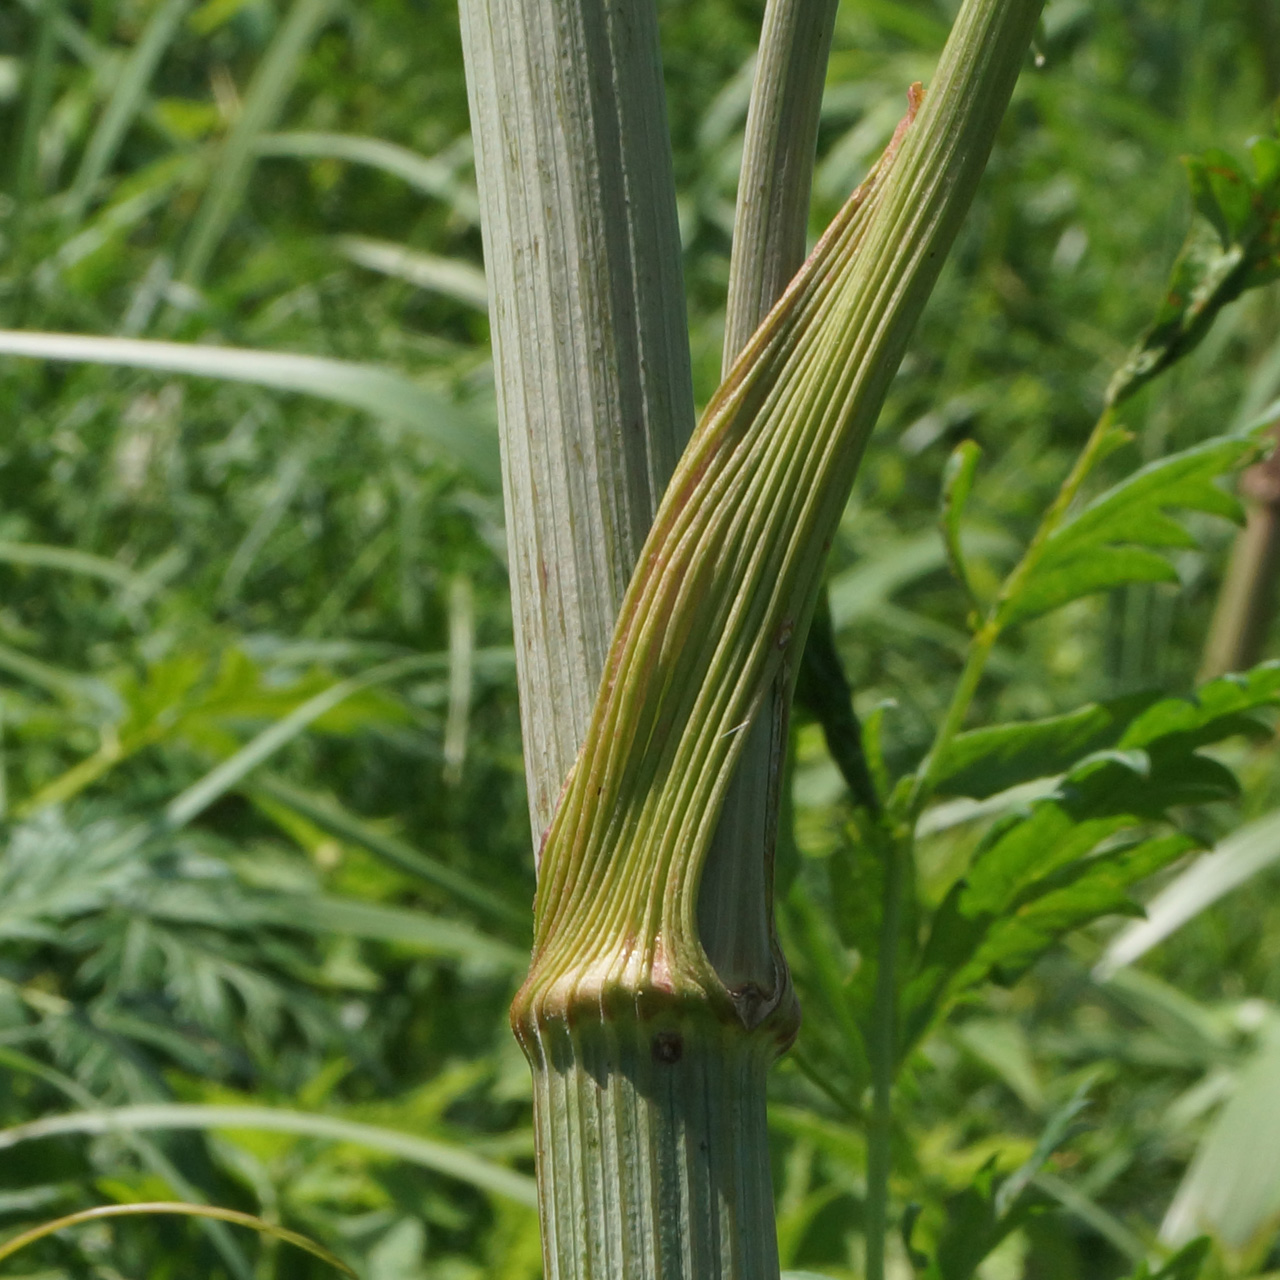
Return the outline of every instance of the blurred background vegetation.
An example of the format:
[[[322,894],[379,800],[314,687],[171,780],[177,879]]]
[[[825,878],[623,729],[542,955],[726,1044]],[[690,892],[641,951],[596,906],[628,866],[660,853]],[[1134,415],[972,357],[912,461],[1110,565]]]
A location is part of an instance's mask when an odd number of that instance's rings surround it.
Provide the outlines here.
[[[448,0],[1,0],[0,5],[0,328],[116,339],[114,346],[0,338],[0,1229],[113,1200],[186,1199],[244,1209],[316,1237],[373,1280],[539,1275],[526,1072],[504,1014],[526,959],[533,879],[519,740],[484,282],[456,7]],[[1280,86],[1280,17],[1270,0],[1052,0],[980,194],[891,394],[831,558],[830,596],[838,642],[864,715],[884,706],[889,756],[907,764],[921,753],[957,671],[966,613],[933,523],[941,471],[956,441],[978,440],[986,457],[971,504],[970,554],[991,580],[1010,564],[1094,422],[1108,377],[1151,316],[1192,214],[1180,154],[1242,144],[1268,123]],[[1079,1094],[1078,1126],[1039,1181],[1053,1204],[983,1264],[986,1279],[1113,1277],[1204,1223],[1229,1275],[1280,1268],[1280,929],[1277,752],[1269,739],[1224,749],[1246,784],[1239,805],[1207,806],[1189,819],[1208,844],[1246,819],[1246,889],[1193,888],[1185,922],[1137,960],[1092,977],[1115,923],[1058,950],[1016,988],[988,993],[922,1046],[909,1072],[895,1198],[932,1210],[993,1159],[1011,1169],[1030,1153],[1050,1116]],[[840,994],[859,964],[848,920],[858,901],[847,797],[816,726],[800,722],[780,867],[781,922],[808,1015],[798,1046],[774,1073],[775,1181],[784,1267],[859,1275],[863,1099],[851,1095]],[[1034,717],[1153,686],[1185,692],[1195,679],[1234,531],[1206,518],[1201,549],[1178,552],[1182,587],[1137,587],[1070,606],[999,650],[980,719]],[[736,174],[762,0],[659,0],[699,401],[718,379]],[[950,0],[844,0],[824,101],[812,229],[824,225],[891,135],[912,80],[927,80],[951,20]],[[1194,355],[1125,411],[1135,438],[1115,472],[1247,421],[1280,392],[1280,295],[1275,284],[1238,302]],[[41,1244],[8,1264],[12,1275],[319,1277],[320,1260],[221,1226],[174,1219],[103,1222]],[[917,893],[936,904],[974,845],[968,811],[933,810]]]

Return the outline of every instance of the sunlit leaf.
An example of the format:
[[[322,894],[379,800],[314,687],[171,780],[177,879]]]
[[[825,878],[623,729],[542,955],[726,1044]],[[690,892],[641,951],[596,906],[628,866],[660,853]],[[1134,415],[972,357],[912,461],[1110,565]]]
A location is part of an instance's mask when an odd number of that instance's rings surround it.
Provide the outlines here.
[[[1237,499],[1218,485],[1218,480],[1257,457],[1258,446],[1248,438],[1228,437],[1215,439],[1147,465],[1091,502],[1052,533],[1027,580],[1001,604],[997,620],[1002,627],[1041,615],[1081,597],[1132,582],[1178,581],[1177,574],[1166,551],[1197,546],[1195,539],[1168,511],[1184,509],[1241,521],[1244,513]]]
[[[1186,159],[1194,205],[1204,220],[1193,227],[1172,270],[1167,292],[1150,330],[1112,380],[1107,396],[1110,403],[1120,402],[1200,343],[1221,309],[1249,289],[1265,284],[1280,274],[1280,172],[1276,161],[1280,139],[1269,136],[1257,140],[1252,147],[1253,175],[1229,153],[1214,150]]]

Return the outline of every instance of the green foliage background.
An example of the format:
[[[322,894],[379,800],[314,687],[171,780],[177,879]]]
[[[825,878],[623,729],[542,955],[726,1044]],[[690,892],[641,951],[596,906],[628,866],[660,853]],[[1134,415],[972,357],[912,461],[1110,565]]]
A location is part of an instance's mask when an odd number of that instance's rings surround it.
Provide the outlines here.
[[[185,343],[225,348],[240,381],[82,362],[0,355],[0,808],[0,1222],[7,1231],[97,1202],[187,1198],[243,1209],[316,1237],[373,1280],[539,1274],[526,1074],[504,1013],[527,954],[532,873],[519,741],[479,235],[456,12],[445,0],[3,0],[0,20],[0,327]],[[881,708],[888,766],[914,765],[948,701],[968,633],[934,514],[948,454],[967,437],[985,452],[964,521],[970,573],[981,596],[1013,562],[1094,423],[1110,376],[1154,314],[1192,214],[1179,154],[1242,144],[1267,126],[1280,84],[1280,22],[1266,0],[1052,0],[976,204],[897,381],[830,557],[834,633],[864,718]],[[1066,1106],[1070,1118],[1026,1212],[983,1266],[987,1280],[1121,1276],[1151,1250],[1193,1154],[1219,1148],[1261,1205],[1211,1212],[1221,1270],[1251,1274],[1275,1265],[1280,919],[1268,870],[1106,982],[1090,976],[1115,919],[1056,947],[1018,986],[978,989],[912,1053],[905,1078],[894,1202],[922,1206],[914,1237],[947,1252],[946,1208],[1021,1165]],[[866,982],[869,877],[850,800],[817,726],[799,718],[780,868],[780,918],[808,1016],[797,1047],[775,1072],[776,1189],[784,1266],[858,1275],[866,1116],[851,1013]],[[1196,514],[1198,546],[1173,553],[1181,585],[1139,584],[1075,602],[1000,642],[971,724],[1050,716],[1089,701],[1192,687],[1232,528]],[[699,401],[718,379],[736,171],[762,2],[665,0],[660,4]],[[812,227],[822,227],[888,140],[912,80],[927,80],[952,15],[946,0],[847,0],[841,7],[822,119]],[[1124,408],[1133,441],[1104,462],[1099,482],[1248,422],[1280,392],[1279,300],[1273,285],[1236,302],[1188,359]],[[324,1264],[272,1241],[168,1218],[100,1223],[43,1243],[9,1264],[12,1274],[313,1276]],[[1276,806],[1276,752],[1267,732],[1215,748],[1243,780],[1243,796],[1187,808],[1182,825],[1203,845]],[[928,813],[914,897],[922,917],[944,902],[984,829],[947,802]],[[408,381],[358,385],[351,364],[291,374],[295,391],[264,390],[248,349],[376,365]]]

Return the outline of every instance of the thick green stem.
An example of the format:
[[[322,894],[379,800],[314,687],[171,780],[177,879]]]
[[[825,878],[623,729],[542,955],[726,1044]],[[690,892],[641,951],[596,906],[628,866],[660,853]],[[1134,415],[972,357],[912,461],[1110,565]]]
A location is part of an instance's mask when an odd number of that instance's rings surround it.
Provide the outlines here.
[[[584,1009],[581,1019],[524,1027],[520,1035],[533,1069],[535,1129],[547,1280],[666,1280],[777,1280],[778,1264],[765,1108],[765,1076],[778,1047],[736,1026],[658,1001],[646,1017],[603,1020]]]
[[[662,492],[693,427],[694,407],[674,188],[654,0],[461,0],[460,7],[489,287],[522,727],[534,844],[546,829],[585,732],[619,606]]]

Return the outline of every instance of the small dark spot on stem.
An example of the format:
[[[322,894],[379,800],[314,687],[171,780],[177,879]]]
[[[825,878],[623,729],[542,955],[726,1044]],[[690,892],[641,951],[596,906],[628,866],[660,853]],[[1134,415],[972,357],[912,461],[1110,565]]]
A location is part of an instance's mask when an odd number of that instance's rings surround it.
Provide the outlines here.
[[[678,1033],[670,1032],[661,1032],[656,1035],[652,1043],[652,1055],[655,1062],[666,1064],[674,1064],[680,1061],[683,1051],[683,1042],[681,1037]]]

